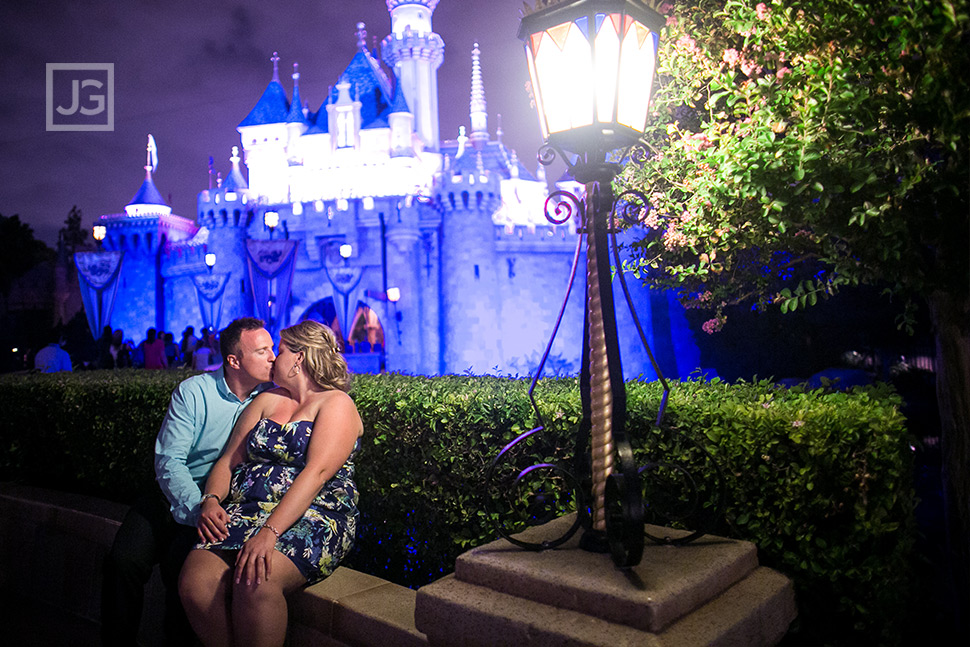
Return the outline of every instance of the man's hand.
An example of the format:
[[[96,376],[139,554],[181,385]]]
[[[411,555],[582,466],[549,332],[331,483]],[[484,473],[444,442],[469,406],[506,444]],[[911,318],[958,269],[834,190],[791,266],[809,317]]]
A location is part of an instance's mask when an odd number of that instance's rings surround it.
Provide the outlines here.
[[[228,514],[220,504],[217,499],[210,497],[202,501],[200,514],[198,522],[198,534],[203,541],[210,542],[225,540],[228,536],[227,525],[229,518]]]

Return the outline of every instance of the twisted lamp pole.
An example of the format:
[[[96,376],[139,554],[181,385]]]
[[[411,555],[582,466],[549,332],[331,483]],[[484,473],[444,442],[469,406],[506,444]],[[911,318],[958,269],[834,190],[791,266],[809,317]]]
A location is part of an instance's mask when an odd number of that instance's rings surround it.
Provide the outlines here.
[[[524,41],[534,95],[545,144],[539,158],[545,164],[558,154],[567,164],[575,178],[586,185],[585,203],[580,209],[586,241],[586,305],[581,383],[583,418],[578,434],[590,439],[591,466],[590,523],[580,541],[587,550],[610,551],[617,566],[627,567],[638,564],[642,555],[644,516],[639,476],[625,432],[626,402],[617,336],[609,248],[614,203],[611,184],[620,167],[611,161],[611,152],[635,145],[645,128],[655,69],[659,32],[665,22],[644,0],[538,0],[535,9],[522,17],[518,36]]]

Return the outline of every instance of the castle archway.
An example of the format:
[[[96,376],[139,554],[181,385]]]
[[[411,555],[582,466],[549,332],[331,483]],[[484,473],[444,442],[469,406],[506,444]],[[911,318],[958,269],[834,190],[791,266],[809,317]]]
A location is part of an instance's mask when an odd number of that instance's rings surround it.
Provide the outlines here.
[[[298,321],[303,321],[308,319],[320,322],[330,327],[341,340],[343,353],[360,353],[381,352],[385,345],[383,327],[377,312],[371,308],[363,301],[358,301],[354,314],[351,320],[350,331],[347,335],[341,329],[333,297],[326,297],[309,306],[300,317]]]

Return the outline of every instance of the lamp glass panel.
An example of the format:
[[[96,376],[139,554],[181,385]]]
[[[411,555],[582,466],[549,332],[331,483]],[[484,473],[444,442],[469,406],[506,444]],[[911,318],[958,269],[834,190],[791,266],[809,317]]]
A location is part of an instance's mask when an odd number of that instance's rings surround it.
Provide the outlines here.
[[[658,43],[658,36],[639,22],[628,19],[620,50],[620,63],[618,79],[618,93],[617,122],[641,133],[645,128],[656,62],[656,54]]]
[[[542,97],[539,88],[538,80],[533,52],[532,48],[526,44],[526,51],[530,76],[533,95],[535,102],[538,115],[540,128],[543,140],[547,139],[549,135],[548,127],[546,123]]]
[[[537,41],[534,37],[536,76],[547,127],[550,134],[592,124],[594,110],[592,89],[588,82],[592,73],[592,67],[590,43],[582,29],[574,23],[565,23],[545,31]]]
[[[616,85],[618,74],[618,59],[620,51],[619,33],[621,25],[622,14],[596,14],[597,31],[595,41],[594,79],[596,86],[596,116],[598,121],[602,123],[609,123],[613,122],[616,93]]]

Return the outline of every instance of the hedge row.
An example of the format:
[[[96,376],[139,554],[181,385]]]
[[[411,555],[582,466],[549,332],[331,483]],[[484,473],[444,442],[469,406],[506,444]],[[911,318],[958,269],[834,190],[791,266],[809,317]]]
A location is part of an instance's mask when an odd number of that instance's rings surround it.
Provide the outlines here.
[[[628,427],[639,463],[662,462],[646,474],[648,502],[658,501],[683,485],[681,466],[700,476],[701,513],[715,508],[721,481],[725,507],[712,532],[756,542],[762,564],[784,571],[795,583],[802,623],[857,644],[892,644],[906,615],[915,532],[911,450],[898,397],[885,385],[845,393],[779,388],[769,382],[729,384],[714,380],[674,383],[663,429],[653,426],[662,391],[657,383],[628,383]],[[451,571],[459,553],[496,537],[494,521],[485,512],[484,473],[504,444],[536,425],[524,379],[461,376],[429,378],[389,374],[356,376],[353,394],[365,424],[365,444],[357,462],[361,517],[357,545],[347,565],[407,586],[419,587]],[[82,492],[128,503],[152,484],[152,447],[173,386],[188,373],[129,370],[72,374],[0,376],[0,441],[8,449],[0,455],[0,479]],[[581,413],[576,379],[541,380],[535,394],[546,426],[515,457],[519,467],[537,460],[569,466]],[[543,502],[562,511],[570,505],[547,491]],[[533,494],[551,482],[545,475],[529,490]]]

